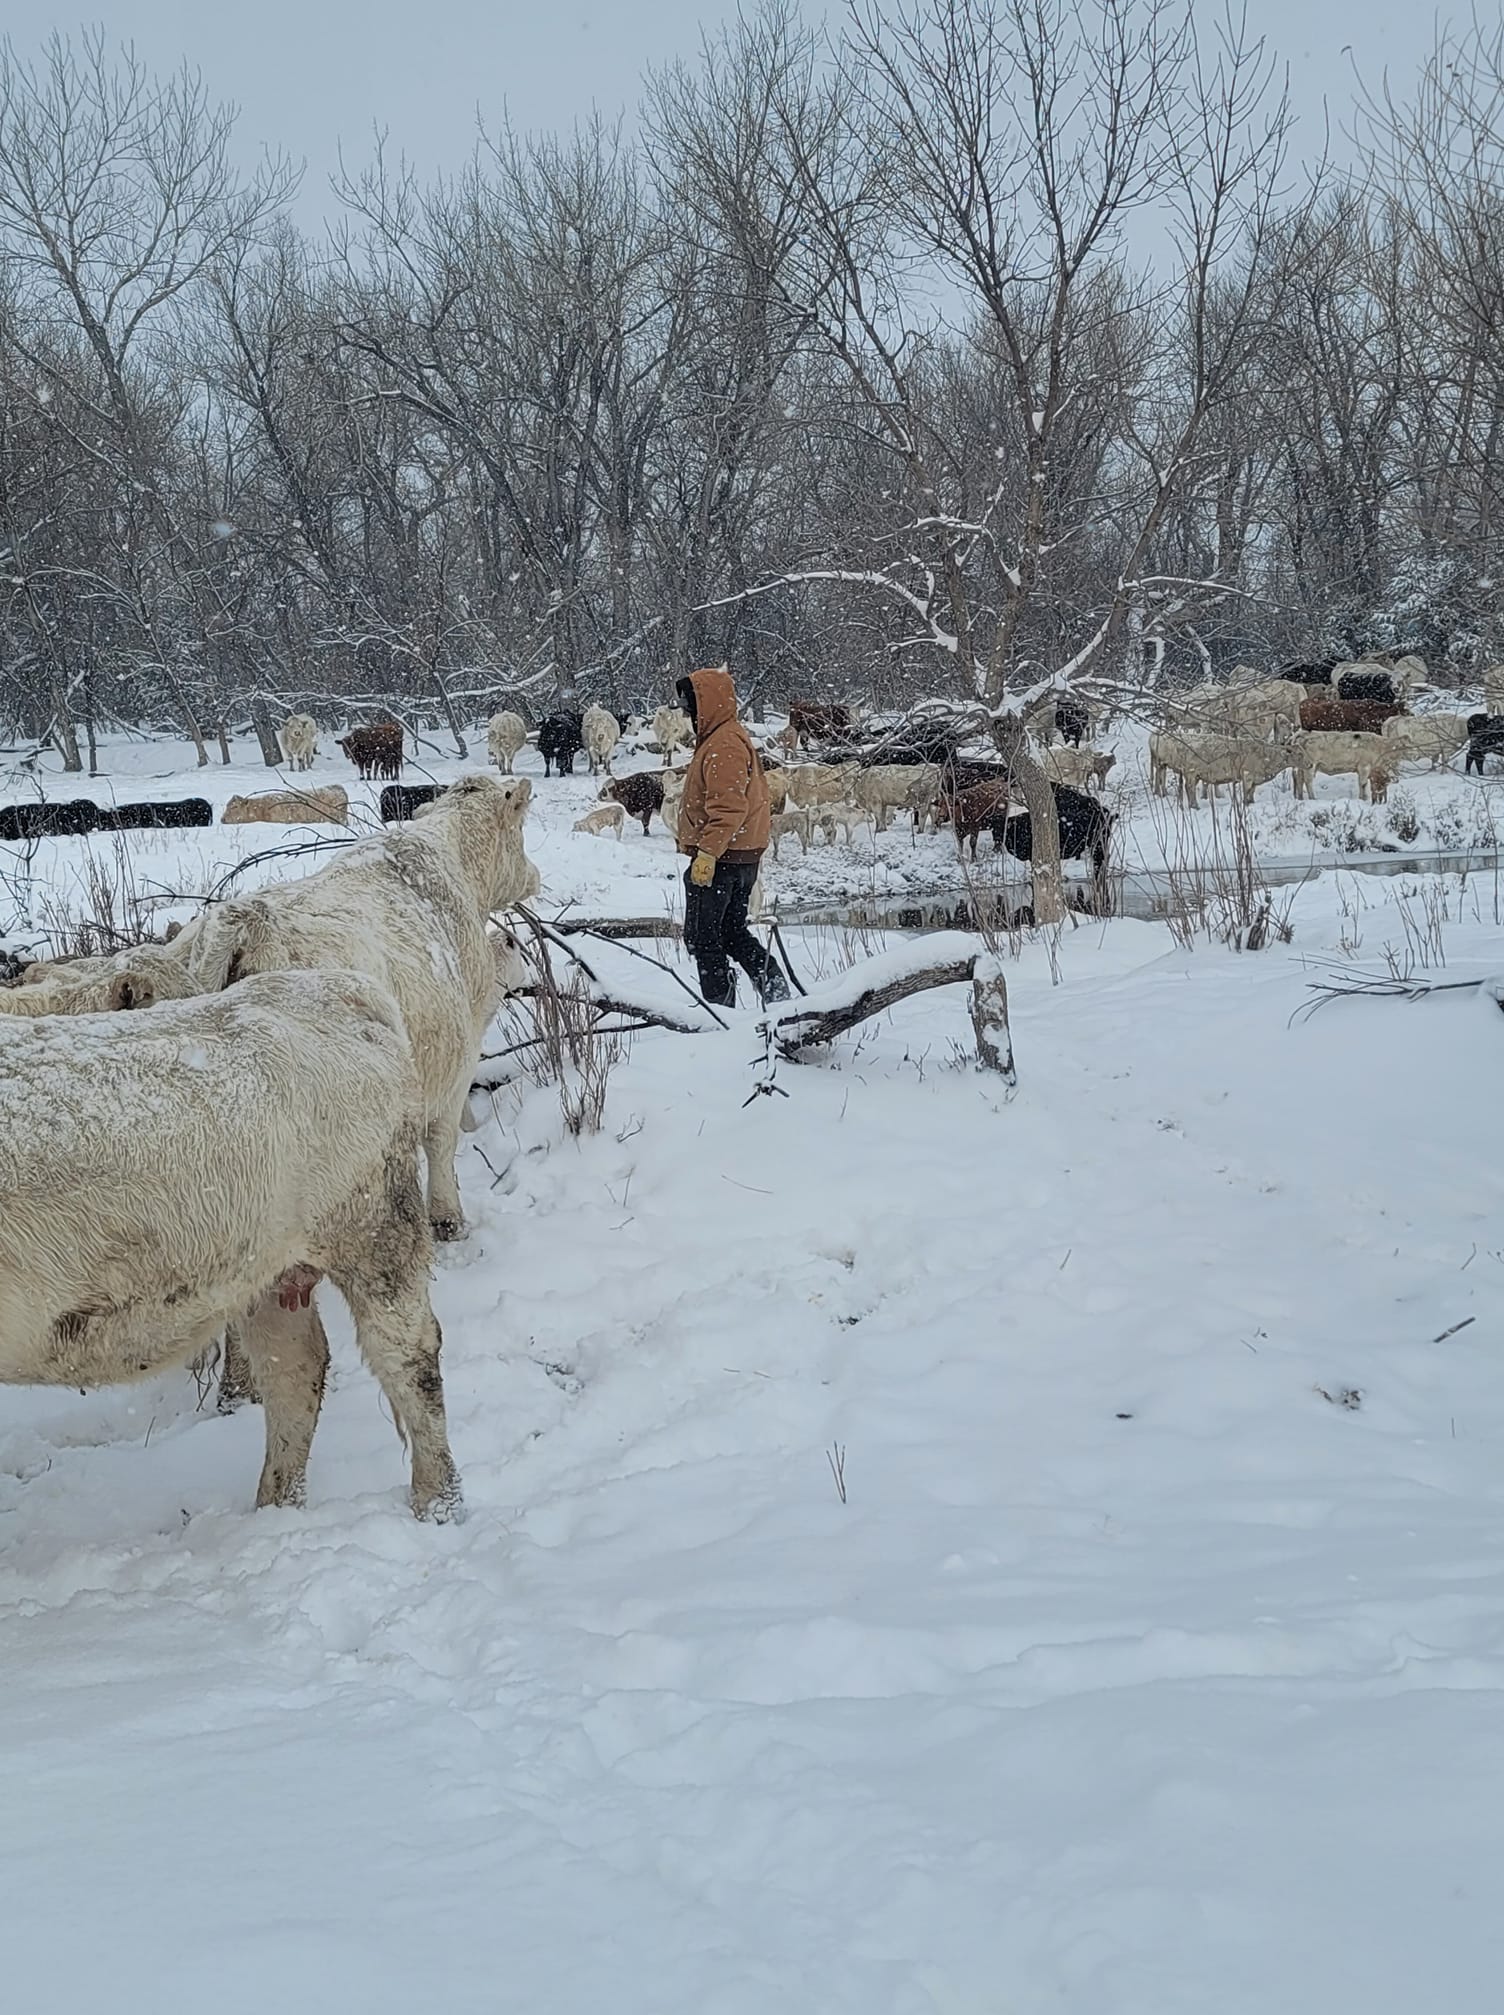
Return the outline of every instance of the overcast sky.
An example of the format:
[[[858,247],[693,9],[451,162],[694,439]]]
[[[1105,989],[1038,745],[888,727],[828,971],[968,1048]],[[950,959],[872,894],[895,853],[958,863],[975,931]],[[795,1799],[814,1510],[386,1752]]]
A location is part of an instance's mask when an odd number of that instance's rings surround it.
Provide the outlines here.
[[[613,116],[632,104],[645,68],[696,52],[703,31],[735,15],[735,0],[359,0],[243,0],[231,6],[200,0],[98,0],[83,13],[56,0],[34,0],[23,24],[10,30],[20,52],[33,51],[53,28],[74,31],[81,20],[101,21],[114,40],[131,39],[153,67],[172,68],[185,56],[202,70],[211,92],[241,105],[240,137],[249,156],[266,143],[308,163],[299,212],[308,223],[329,209],[328,184],[342,143],[348,160],[365,161],[377,126],[424,169],[454,169],[470,151],[477,113],[494,129],[506,110],[520,128],[565,128],[597,107]],[[1288,61],[1306,152],[1320,150],[1324,99],[1336,128],[1350,121],[1355,59],[1366,80],[1378,83],[1386,67],[1404,89],[1433,41],[1435,16],[1424,0],[1248,0],[1250,19]],[[808,0],[811,18],[827,12],[822,0]],[[1219,0],[1205,0],[1209,19]]]

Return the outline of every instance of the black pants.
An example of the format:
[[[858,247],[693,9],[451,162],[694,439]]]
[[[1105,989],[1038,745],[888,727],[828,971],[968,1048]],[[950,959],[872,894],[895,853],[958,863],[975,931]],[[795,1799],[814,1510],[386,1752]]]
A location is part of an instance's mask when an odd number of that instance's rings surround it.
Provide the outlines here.
[[[777,962],[768,954],[748,927],[749,898],[759,870],[756,863],[736,864],[718,861],[712,884],[703,888],[693,885],[686,870],[685,883],[687,897],[684,939],[697,964],[702,997],[713,1006],[727,1006],[735,1004],[735,980],[728,962],[732,958],[746,971],[763,999],[787,999],[789,989]]]

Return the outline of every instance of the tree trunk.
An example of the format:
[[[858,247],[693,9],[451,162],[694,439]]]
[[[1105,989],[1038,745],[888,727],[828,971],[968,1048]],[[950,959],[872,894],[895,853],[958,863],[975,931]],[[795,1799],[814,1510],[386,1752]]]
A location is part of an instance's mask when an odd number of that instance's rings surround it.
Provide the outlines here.
[[[972,995],[970,1007],[979,1067],[1001,1075],[1011,1088],[1017,1082],[1008,1016],[1006,983],[1000,959],[993,953],[977,959],[972,970]]]
[[[1059,823],[1052,785],[1030,752],[1022,720],[1013,714],[993,717],[992,728],[994,742],[1029,812],[1032,837],[1031,875],[1033,912],[1036,925],[1049,926],[1063,921],[1065,910],[1059,842]]]
[[[163,669],[187,737],[195,748],[198,768],[206,767],[209,763],[209,756],[204,737],[195,712],[181,683],[173,673],[164,666]]]
[[[217,725],[215,730],[220,750],[222,765],[226,767],[231,766],[232,758],[225,721],[221,720]]]
[[[259,695],[252,701],[251,712],[252,726],[257,738],[262,757],[267,766],[274,769],[280,767],[283,757],[267,701]]]
[[[58,691],[58,709],[54,717],[53,734],[62,759],[64,772],[81,774],[83,766],[75,724],[69,712],[65,683],[60,681]]]
[[[433,685],[439,697],[447,725],[455,743],[457,754],[462,761],[468,759],[468,748],[443,676],[435,662],[430,667],[430,674]]]

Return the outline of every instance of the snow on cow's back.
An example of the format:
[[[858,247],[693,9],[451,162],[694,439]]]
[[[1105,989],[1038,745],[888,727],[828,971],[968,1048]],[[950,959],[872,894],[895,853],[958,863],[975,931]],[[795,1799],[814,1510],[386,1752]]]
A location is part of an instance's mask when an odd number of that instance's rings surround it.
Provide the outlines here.
[[[70,1152],[86,1157],[90,1142],[139,1140],[149,1123],[163,1115],[172,1124],[193,1101],[231,1121],[270,1087],[305,1082],[337,1026],[344,1041],[352,1029],[380,1050],[406,1054],[406,1037],[396,1003],[382,987],[355,973],[288,971],[247,981],[222,994],[164,1002],[142,1013],[51,1014],[27,1019],[0,1016],[0,1185],[23,1178],[21,1170],[40,1155],[62,1160]]]

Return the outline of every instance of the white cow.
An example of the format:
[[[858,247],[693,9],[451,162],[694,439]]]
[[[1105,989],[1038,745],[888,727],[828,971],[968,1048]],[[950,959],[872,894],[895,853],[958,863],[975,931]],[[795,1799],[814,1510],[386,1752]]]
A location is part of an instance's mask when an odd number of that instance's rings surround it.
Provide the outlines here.
[[[190,966],[200,991],[216,992],[247,974],[287,968],[354,970],[365,974],[395,996],[410,1041],[424,1100],[429,1211],[435,1236],[448,1241],[462,1234],[463,1218],[454,1166],[461,1122],[484,1031],[499,1005],[500,993],[487,919],[537,891],[537,871],[524,852],[522,826],[532,789],[528,779],[463,776],[413,821],[351,847],[317,874],[223,904],[207,916],[190,949]]]
[[[279,732],[279,740],[284,759],[289,769],[302,772],[312,768],[317,752],[317,723],[307,714],[295,714],[288,717]]]
[[[582,719],[582,734],[591,775],[609,770],[611,756],[621,736],[621,730],[615,716],[599,705],[593,705],[584,712]]]
[[[680,707],[660,706],[652,717],[652,735],[667,762],[671,762],[674,754],[680,747],[692,747],[696,736],[687,715]]]
[[[520,715],[512,711],[501,711],[490,718],[487,731],[487,744],[490,760],[505,774],[512,774],[515,757],[527,743],[528,733],[526,724]]]
[[[149,1013],[0,1021],[0,1381],[86,1388],[150,1375],[200,1356],[228,1324],[238,1326],[265,1405],[266,1451],[257,1504],[299,1504],[328,1361],[327,1342],[309,1293],[326,1273],[350,1305],[362,1354],[381,1383],[411,1457],[411,1503],[418,1516],[449,1517],[460,1509],[460,1486],[446,1435],[437,1325],[427,1296],[431,1251],[417,1160],[426,1116],[397,1004],[362,976],[332,972],[260,975],[215,998],[162,1005]]]

